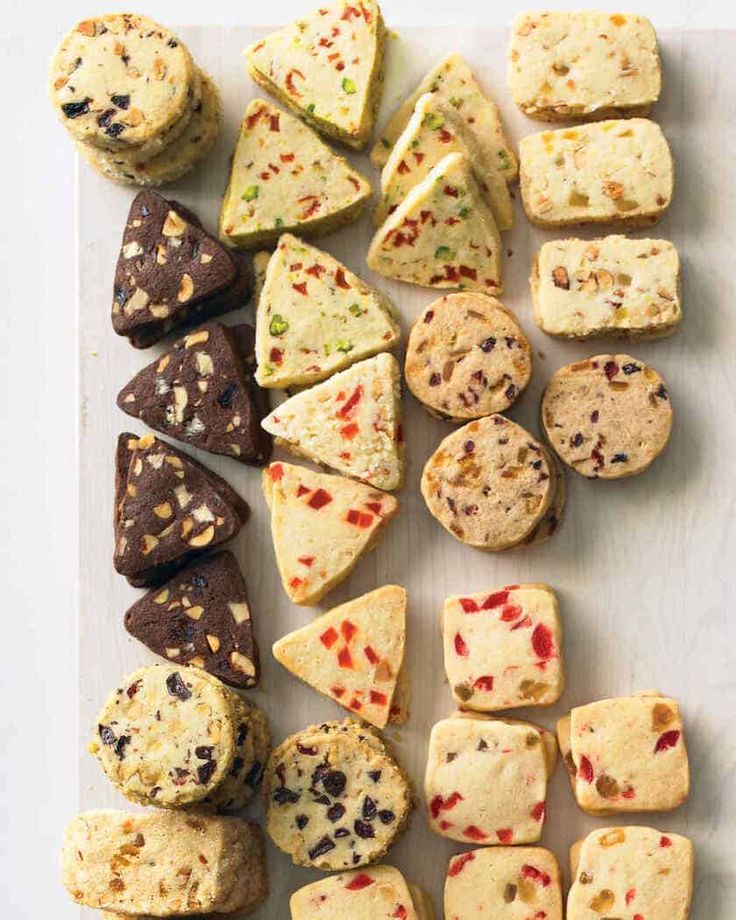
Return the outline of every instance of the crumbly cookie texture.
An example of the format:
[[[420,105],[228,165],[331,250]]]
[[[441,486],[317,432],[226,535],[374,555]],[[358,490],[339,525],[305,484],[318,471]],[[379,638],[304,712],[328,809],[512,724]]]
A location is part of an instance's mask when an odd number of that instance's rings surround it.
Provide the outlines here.
[[[597,829],[571,849],[572,886],[568,894],[567,907],[567,920],[598,920],[603,915],[635,920],[640,916],[649,920],[688,920],[693,889],[694,855],[692,842],[685,837],[647,827],[627,826]]]
[[[555,493],[555,483],[546,451],[528,432],[504,416],[496,414],[469,423],[446,437],[425,465],[421,481],[421,491],[429,511],[456,539],[482,550],[501,551],[524,542],[545,517]]]
[[[551,705],[559,699],[564,688],[564,674],[562,658],[562,632],[557,600],[553,590],[546,584],[521,584],[470,595],[450,597],[445,602],[441,620],[446,675],[454,698],[458,704],[472,710],[491,711],[534,705]]]
[[[447,295],[431,303],[417,319],[409,336],[405,365],[405,377],[410,390],[429,412],[453,421],[466,421],[506,410],[518,399],[530,380],[532,369],[531,347],[513,313],[495,299],[483,294],[468,292]]]
[[[468,160],[461,153],[452,153],[441,160],[406,196],[375,234],[366,257],[367,265],[380,274],[397,280],[428,287],[473,290],[491,294],[501,292],[501,240],[492,212],[484,201]]]
[[[532,271],[531,285],[536,323],[543,331],[551,335],[574,338],[585,338],[608,335],[619,337],[651,338],[669,335],[678,329],[682,315],[680,296],[680,260],[675,246],[666,240],[650,239],[632,239],[617,235],[594,240],[568,239],[545,243],[538,252]]]
[[[254,249],[275,243],[284,231],[308,236],[329,232],[357,218],[371,197],[371,183],[350,165],[346,159],[337,155],[301,120],[262,100],[255,99],[246,108],[233,158],[229,182],[223,198],[220,216],[220,238],[228,245]]]
[[[368,865],[381,859],[404,827],[412,807],[409,782],[380,737],[357,723],[348,720],[310,727],[286,739],[274,751],[268,763],[264,780],[264,793],[267,804],[267,829],[277,847],[292,856],[293,863],[333,871]]]
[[[569,128],[545,131],[525,137],[520,144],[520,182],[524,208],[530,221],[540,227],[547,228],[606,223],[630,226],[651,226],[659,220],[671,202],[674,180],[674,168],[670,149],[659,125],[647,119],[633,118],[625,120],[610,120]]]
[[[256,82],[320,132],[356,150],[362,150],[368,142],[380,103],[384,76],[383,68],[386,31],[378,4],[373,0],[339,0],[304,17],[250,46],[245,52],[249,72]]]
[[[483,92],[474,77],[468,65],[458,53],[451,53],[430,70],[416,89],[399,108],[380,132],[379,137],[371,152],[371,160],[379,168],[384,166],[397,139],[402,134],[420,96],[426,93],[434,93],[455,108],[468,125],[489,162],[496,164],[508,182],[513,181],[518,174],[518,164],[516,156],[504,133],[498,108]]]
[[[653,694],[643,694],[619,699],[603,700],[573,709],[571,714],[558,722],[558,739],[578,805],[591,814],[672,810],[682,804],[688,797],[690,785],[689,765],[682,720],[676,700]]]
[[[358,363],[322,382],[289,398],[262,421],[263,427],[277,439],[277,443],[296,454],[382,489],[392,491],[402,486],[404,472],[404,446],[401,426],[400,371],[396,359],[390,354],[383,353]]]
[[[532,917],[541,920],[563,920],[562,879],[557,859],[551,851],[541,847],[487,847],[464,852],[452,857],[449,862],[444,892],[444,907],[446,920],[479,920],[490,917],[497,917],[506,920],[527,920]]]
[[[294,604],[314,605],[351,572],[363,554],[373,547],[384,527],[398,511],[399,503],[394,497],[363,484],[341,477],[318,473],[304,467],[278,462],[270,465],[263,475],[263,490],[271,512],[271,530],[277,564],[285,592]]]
[[[309,385],[320,381],[358,361],[395,346],[401,331],[394,315],[394,309],[387,297],[364,282],[333,257],[290,234],[283,234],[268,266],[257,304],[256,342],[257,380],[263,387],[274,388]]]
[[[399,673],[403,665],[406,633],[406,591],[397,585],[386,585],[341,605],[318,617],[305,626],[277,640],[273,646],[274,658],[297,677],[377,728],[384,728],[389,720]]]
[[[659,97],[662,78],[656,33],[650,21],[641,15],[589,11],[548,11],[519,14],[514,21],[509,52],[509,77],[514,102],[527,116],[544,121],[619,117],[625,115],[645,115]]]
[[[586,360],[562,367],[553,375],[544,392],[541,405],[541,414],[545,435],[561,460],[577,472],[589,478],[617,479],[642,473],[666,447],[671,433],[673,413],[668,391],[661,377],[655,370],[629,355],[596,355]]]
[[[375,225],[379,226],[393,212],[413,186],[422,180],[434,166],[451,152],[462,153],[471,163],[474,175],[485,201],[492,211],[499,230],[508,230],[513,224],[513,206],[504,174],[499,165],[489,158],[485,149],[481,147],[469,126],[455,108],[436,93],[426,93],[418,99],[412,116],[394,146],[381,174],[381,194],[373,216]]]
[[[422,915],[415,907],[411,889],[400,872],[391,866],[374,866],[368,869],[345,872],[322,879],[297,890],[290,898],[291,920],[310,920],[318,915],[323,920],[341,920],[347,914],[354,920],[390,920],[397,917],[406,920],[422,920]]]

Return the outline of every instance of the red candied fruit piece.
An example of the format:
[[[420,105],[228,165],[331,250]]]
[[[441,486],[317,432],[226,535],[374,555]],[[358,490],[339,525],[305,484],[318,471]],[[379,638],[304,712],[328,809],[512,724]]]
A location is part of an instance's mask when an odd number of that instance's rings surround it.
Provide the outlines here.
[[[292,589],[296,589],[301,586],[304,582],[304,580],[300,578],[295,576],[290,580],[289,584]]]
[[[539,821],[543,821],[545,817],[546,811],[546,801],[542,801],[537,803],[532,807],[531,812],[531,816],[534,820]]]
[[[311,490],[302,484],[299,484],[297,491],[297,498],[301,497],[306,494],[308,494]]]
[[[672,846],[672,840],[668,837],[663,835],[660,839],[659,846],[662,848],[668,848]]]
[[[337,414],[340,417],[347,418],[351,412],[362,398],[363,392],[363,387],[359,384],[345,403],[340,409]]]
[[[535,654],[541,659],[548,659],[552,657],[554,653],[554,641],[552,633],[548,626],[540,622],[535,628],[532,635],[532,644]]]
[[[343,620],[340,627],[340,631],[346,643],[349,643],[358,630],[358,629],[350,620]]]
[[[397,918],[397,920],[406,920],[408,914],[406,909],[404,905],[400,904],[396,909],[392,915],[393,918]]]
[[[636,793],[634,789],[629,786],[624,789],[621,796],[625,799],[630,800],[634,799],[636,797]]]
[[[345,274],[343,268],[339,267],[335,272],[335,281],[338,287],[345,289],[350,289],[350,286],[346,279]]]
[[[305,282],[297,283],[292,284],[292,288],[303,296],[307,296],[308,290],[306,281]]]
[[[276,365],[279,365],[283,363],[283,352],[281,349],[275,348],[271,348],[269,357],[271,362]]]
[[[356,423],[352,422],[340,428],[340,433],[342,437],[346,439],[351,440],[357,435],[359,431],[359,427]]]
[[[354,711],[358,711],[362,708],[362,704],[358,699],[354,697],[349,704],[349,708]]]
[[[546,887],[551,884],[551,878],[549,874],[529,864],[524,864],[521,869],[522,875],[525,879],[530,879]]]
[[[592,783],[594,776],[594,772],[592,764],[588,757],[581,755],[578,770],[578,774],[586,783]]]
[[[279,481],[283,476],[283,468],[282,464],[272,464],[269,468],[269,475],[272,481]]]
[[[636,895],[636,889],[632,888],[627,891],[625,895],[625,902],[628,907],[634,899]]]
[[[375,879],[365,873],[359,873],[345,886],[347,890],[354,891],[359,891],[375,883]]]
[[[345,692],[345,688],[341,687],[337,685],[333,685],[330,689],[332,693],[335,697],[339,699],[343,696]]]
[[[353,525],[363,529],[370,527],[373,521],[373,515],[366,512],[362,512],[352,508],[347,511],[346,518],[347,522]]]
[[[445,800],[439,795],[434,796],[429,805],[430,810],[432,817],[436,819],[441,811],[447,811],[453,809],[458,802],[463,801],[463,797],[459,792],[455,791]]]
[[[474,825],[468,825],[463,831],[463,835],[469,839],[480,841],[487,839],[487,835],[481,829]]]
[[[377,516],[381,514],[382,510],[382,506],[380,502],[365,502],[365,506]]]
[[[656,754],[675,747],[680,738],[681,732],[678,730],[672,730],[666,732],[659,736],[654,749]]]
[[[456,654],[461,657],[468,657],[469,653],[468,647],[460,633],[456,633],[454,640],[454,646]]]
[[[386,694],[378,691],[370,690],[370,702],[375,705],[381,706],[385,706],[388,701]]]
[[[642,914],[638,913],[634,915],[633,920],[644,920],[644,916]]]
[[[348,648],[344,647],[339,650],[338,657],[337,655],[339,667],[343,669],[351,669],[354,667],[352,657]]]
[[[366,657],[371,664],[375,664],[379,661],[379,657],[372,648],[371,646],[366,646],[364,649],[364,653]]]
[[[471,851],[459,855],[451,860],[448,873],[449,877],[456,877],[464,868],[467,864],[475,859],[475,855],[473,851]]]
[[[494,677],[489,674],[476,678],[473,687],[482,691],[489,692],[493,690],[494,681]]]
[[[485,610],[493,609],[499,606],[506,604],[508,600],[509,590],[505,588],[504,590],[492,593],[485,600],[482,605],[482,609]]]
[[[453,823],[446,820],[441,820],[439,824],[440,829],[444,831],[449,829],[449,828],[453,827]]]
[[[505,605],[501,613],[501,620],[505,622],[512,622],[517,619],[522,615],[522,608],[517,605]]]
[[[325,490],[319,487],[310,498],[307,504],[315,510],[318,510],[330,503],[333,500],[331,495]]]
[[[531,627],[532,621],[530,616],[526,615],[520,621],[516,623],[511,627],[511,631],[515,631],[522,628],[526,628]]]
[[[499,841],[503,844],[511,844],[513,837],[513,831],[510,827],[496,830],[496,835]]]
[[[459,602],[462,607],[464,613],[474,613],[479,611],[479,607],[475,600],[471,598],[460,598]]]
[[[329,650],[338,638],[338,633],[333,627],[329,627],[325,632],[320,635],[320,642]]]
[[[307,567],[311,567],[314,564],[315,558],[314,556],[302,556],[298,558],[298,562]]]

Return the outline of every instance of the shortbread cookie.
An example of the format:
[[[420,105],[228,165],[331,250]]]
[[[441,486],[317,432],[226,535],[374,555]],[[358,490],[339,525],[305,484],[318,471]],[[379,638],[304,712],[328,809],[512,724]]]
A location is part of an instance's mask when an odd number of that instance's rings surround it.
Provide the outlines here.
[[[620,917],[625,920],[688,920],[693,889],[694,855],[692,841],[682,836],[645,827],[629,826],[598,829],[592,832],[576,847],[577,855],[572,864],[573,883],[567,899],[567,920],[600,920],[601,916]]]
[[[275,243],[283,232],[292,232],[306,236],[329,232],[356,219],[371,196],[371,184],[343,158],[337,155],[302,121],[257,98],[249,103],[241,127],[232,163],[230,178],[223,199],[220,216],[220,238],[230,245],[253,249]]]
[[[507,410],[518,399],[530,380],[532,368],[531,348],[513,313],[494,298],[475,293],[457,293],[445,296],[429,305],[414,323],[408,341],[405,368],[406,382],[413,394],[432,414],[455,421],[464,421]]]
[[[204,802],[205,805],[211,805],[220,812],[239,812],[248,805],[261,781],[270,750],[270,731],[265,713],[241,697],[232,694],[231,703],[234,720],[236,745],[232,762],[226,776],[212,793]]]
[[[436,93],[425,93],[418,101],[406,128],[396,142],[381,175],[381,195],[374,212],[374,225],[379,226],[393,212],[413,186],[420,182],[434,166],[451,152],[462,153],[471,163],[476,180],[500,231],[508,230],[513,222],[513,206],[505,177],[498,164],[489,158],[485,149],[481,147],[471,129],[455,108]]]
[[[265,284],[266,273],[272,253],[268,251],[260,251],[254,253],[252,257],[253,271],[253,301],[256,311],[259,303],[261,293]]]
[[[467,158],[460,153],[453,153],[441,160],[407,195],[376,233],[371,243],[366,259],[368,266],[380,274],[397,280],[428,287],[472,290],[497,294],[501,289],[501,241],[493,215],[483,199]]]
[[[654,338],[669,335],[676,330],[681,320],[679,256],[673,244],[664,240],[639,240],[616,235],[595,240],[569,239],[545,243],[538,252],[532,271],[531,285],[537,325],[547,334],[578,339],[601,336]]]
[[[543,452],[552,471],[553,493],[549,506],[542,519],[522,542],[523,546],[541,545],[548,541],[558,530],[562,523],[564,516],[566,501],[566,484],[562,465],[554,453],[543,448]]]
[[[323,7],[257,42],[246,50],[245,55],[250,74],[256,82],[320,132],[356,150],[363,149],[368,142],[380,102],[383,83],[383,63],[386,32],[378,3],[373,0],[338,0],[328,6]]]
[[[543,519],[552,501],[554,489],[551,466],[541,445],[523,428],[502,415],[493,415],[469,423],[446,437],[425,465],[421,481],[421,491],[430,512],[458,540],[483,550],[500,551],[522,543]]]
[[[125,614],[124,624],[127,631],[155,653],[177,664],[201,667],[230,685],[247,689],[256,685],[261,677],[258,649],[253,629],[252,613],[244,580],[235,557],[224,550],[186,568],[161,587],[153,590],[134,604]]]
[[[533,729],[540,735],[544,751],[545,766],[548,778],[552,776],[557,764],[558,752],[558,746],[555,734],[551,731],[536,723],[517,719],[508,716],[472,711],[462,707],[451,713],[449,718],[462,719],[468,719],[474,721],[483,721],[502,722],[506,724],[520,726]]]
[[[556,595],[548,585],[540,584],[513,585],[483,593],[448,598],[445,602],[441,620],[446,675],[454,698],[460,705],[472,710],[491,711],[533,705],[551,705],[559,699],[564,688],[564,675],[562,659],[562,632]]]
[[[398,675],[393,701],[390,708],[390,712],[389,723],[396,725],[404,725],[408,720],[410,713],[411,686],[406,661],[401,668]]]
[[[518,170],[517,158],[504,134],[498,107],[483,94],[468,65],[458,53],[451,53],[430,70],[416,89],[404,102],[381,131],[379,139],[371,152],[371,159],[379,169],[384,166],[397,139],[402,134],[420,96],[426,93],[433,93],[454,107],[467,123],[488,160],[499,168],[508,182],[515,180]]]
[[[613,14],[588,10],[572,12],[554,11],[523,13],[516,17],[512,28],[509,77],[514,102],[527,116],[544,121],[584,120],[646,114],[659,97],[662,79],[656,34],[651,22],[643,16],[617,13]]]
[[[381,859],[405,825],[411,809],[411,795],[409,783],[383,742],[369,730],[348,721],[314,726],[286,739],[270,756],[264,780],[264,792],[267,804],[267,829],[275,844],[291,856],[294,863],[330,871],[367,865]]]
[[[257,379],[261,386],[271,388],[311,385],[358,361],[394,346],[399,339],[400,331],[392,305],[386,296],[368,285],[330,255],[289,234],[283,234],[270,260],[257,307],[256,341]]]
[[[666,447],[671,432],[673,412],[667,389],[660,375],[653,369],[628,355],[597,355],[586,360],[562,367],[553,375],[544,392],[541,407],[542,421],[547,438],[561,460],[577,472],[590,478],[617,479],[642,473]]]
[[[671,202],[674,178],[673,162],[669,146],[658,124],[647,119],[635,118],[626,120],[612,120],[542,132],[524,138],[520,144],[520,182],[524,208],[530,221],[540,227],[549,228],[608,223],[632,226],[651,226],[659,220]]]
[[[551,851],[541,847],[491,847],[473,850],[458,854],[450,858],[444,891],[444,907],[446,920],[483,920],[497,917],[506,920],[563,920],[562,881],[557,859]]]
[[[542,735],[533,725],[465,716],[442,720],[434,725],[430,737],[425,782],[425,792],[430,828],[437,833],[466,843],[470,841],[487,845],[532,843],[539,839],[544,821],[548,774],[549,770]]]
[[[376,727],[384,728],[389,720],[399,672],[403,666],[406,630],[406,590],[394,585],[386,585],[337,607],[318,617],[305,626],[277,640],[273,646],[274,658],[297,677]]]
[[[290,897],[291,920],[311,920],[318,915],[321,920],[342,920],[347,915],[353,920],[390,920],[397,917],[406,920],[421,920],[422,916],[416,909],[410,887],[397,869],[389,866],[375,866],[368,869],[342,873],[325,878],[299,889]]]
[[[367,359],[288,399],[262,421],[263,428],[277,438],[277,443],[296,454],[382,489],[392,491],[402,486],[404,472],[404,447],[400,416],[400,373],[398,363],[392,355],[384,353]]]

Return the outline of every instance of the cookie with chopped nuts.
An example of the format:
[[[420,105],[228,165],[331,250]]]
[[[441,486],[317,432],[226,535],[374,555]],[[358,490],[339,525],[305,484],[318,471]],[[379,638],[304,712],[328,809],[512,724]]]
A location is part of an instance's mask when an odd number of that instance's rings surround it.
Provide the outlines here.
[[[189,333],[137,374],[118,394],[117,404],[120,409],[157,430],[194,447],[228,456],[246,463],[263,464],[270,458],[272,440],[259,424],[268,407],[265,395],[252,380],[254,330],[248,325],[228,327],[216,322],[211,322]]]
[[[643,473],[665,448],[671,433],[673,414],[668,391],[660,375],[652,368],[628,355],[599,355],[561,368],[553,375],[544,392],[541,405],[542,422],[547,439],[561,460],[575,471],[589,478],[617,479]]]
[[[532,358],[529,343],[513,313],[495,299],[482,294],[468,292],[447,295],[429,305],[415,322],[408,340],[404,375],[411,391],[430,413],[455,421],[466,421],[506,410],[518,399],[530,380],[532,369]]]
[[[316,908],[322,920],[341,920],[347,915],[353,920],[389,920],[397,918],[404,920],[423,920],[426,916],[415,905],[412,889],[398,870],[390,866],[374,866],[367,870],[356,870],[333,875],[304,886],[293,893],[290,899],[291,920],[313,920]]]

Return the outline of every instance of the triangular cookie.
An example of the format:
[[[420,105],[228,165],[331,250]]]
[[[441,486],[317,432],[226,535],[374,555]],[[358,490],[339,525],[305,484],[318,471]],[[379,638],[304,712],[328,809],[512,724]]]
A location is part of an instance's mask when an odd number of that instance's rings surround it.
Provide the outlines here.
[[[303,605],[314,605],[345,578],[353,569],[362,555],[374,546],[383,526],[398,512],[398,501],[393,497],[363,484],[341,477],[319,473],[303,467],[276,461],[263,472],[263,490],[271,511],[271,529],[276,558],[284,589],[293,603]]]
[[[278,443],[293,453],[334,469],[348,476],[365,481],[374,487],[391,491],[401,487],[404,471],[404,454],[403,435],[400,420],[400,375],[398,363],[392,355],[383,353],[359,363],[308,389],[289,398],[262,421],[263,428],[278,438]]]
[[[492,213],[483,200],[467,159],[461,154],[453,153],[441,160],[418,185],[414,187],[376,233],[369,249],[366,260],[369,267],[383,275],[405,282],[436,288],[453,288],[497,294],[501,291],[501,241]]]
[[[257,308],[256,339],[257,379],[261,386],[272,388],[311,385],[362,359],[392,347],[399,338],[399,327],[392,314],[392,306],[385,296],[369,286],[330,255],[289,234],[283,234],[269,264]]]
[[[388,721],[398,675],[403,665],[406,623],[406,592],[402,587],[387,585],[337,607],[315,619],[306,626],[285,636],[272,645],[274,657],[286,668],[315,689],[375,726],[383,728]]]
[[[258,251],[253,254],[252,260],[254,277],[253,280],[253,300],[256,310],[258,305],[265,281],[268,264],[272,254],[267,251]]]
[[[454,108],[437,94],[428,93],[421,96],[405,129],[395,144],[381,175],[381,196],[374,212],[374,222],[377,227],[391,214],[415,185],[421,181],[442,158],[453,152],[462,153],[469,160],[484,199],[490,207],[499,230],[508,230],[513,224],[513,207],[508,187],[502,172],[483,151],[465,122]]]
[[[507,182],[513,181],[518,175],[518,160],[505,136],[499,112],[497,106],[483,94],[468,65],[458,53],[452,53],[437,64],[425,77],[410,97],[403,103],[380,133],[379,138],[371,152],[371,159],[379,169],[385,164],[396,141],[403,131],[410,118],[419,97],[428,92],[438,94],[455,108],[467,123],[487,157],[500,168]]]
[[[343,158],[334,153],[315,132],[297,118],[262,100],[253,100],[246,109],[232,163],[230,178],[223,200],[220,217],[220,238],[228,244],[253,249],[276,243],[282,232],[291,231],[307,235],[328,232],[356,219],[370,198],[371,184]]]
[[[339,0],[333,4],[323,7],[259,41],[246,50],[245,55],[250,74],[258,84],[322,133],[355,149],[363,149],[368,141],[379,105],[383,83],[383,59],[386,32],[378,4],[372,0]]]

